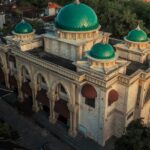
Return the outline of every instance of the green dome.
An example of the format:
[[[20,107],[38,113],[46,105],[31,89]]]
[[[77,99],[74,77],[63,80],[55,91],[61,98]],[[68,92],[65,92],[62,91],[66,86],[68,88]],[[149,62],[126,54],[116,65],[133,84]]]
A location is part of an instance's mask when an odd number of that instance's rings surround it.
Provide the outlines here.
[[[72,3],[63,7],[59,12],[55,20],[55,24],[57,28],[64,30],[71,31],[88,31],[96,29],[100,26],[99,23],[97,16],[92,8],[82,3],[76,4],[78,3]]]
[[[15,33],[23,34],[27,34],[33,32],[33,29],[31,25],[23,20],[21,22],[17,24],[14,31],[15,31]]]
[[[103,60],[107,59],[111,59],[115,58],[115,51],[113,47],[109,44],[106,44],[98,43],[94,45],[89,53],[90,56],[96,59],[103,59]]]
[[[137,28],[129,32],[126,38],[128,38],[126,39],[134,42],[144,42],[148,41],[148,37],[146,33],[138,27]]]

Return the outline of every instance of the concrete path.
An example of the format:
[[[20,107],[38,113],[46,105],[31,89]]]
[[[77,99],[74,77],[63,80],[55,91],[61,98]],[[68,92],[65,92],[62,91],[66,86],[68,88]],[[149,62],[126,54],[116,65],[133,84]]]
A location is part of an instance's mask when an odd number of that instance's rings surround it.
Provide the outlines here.
[[[46,115],[42,112],[35,113],[30,117],[24,117],[20,112],[19,114],[17,109],[11,106],[11,105],[17,101],[16,97],[13,95],[9,95],[5,97],[3,94],[3,98],[0,101],[0,118],[2,118],[16,130],[18,131],[21,136],[20,141],[19,139],[18,143],[25,147],[29,148],[31,150],[39,150],[40,146],[44,144],[44,143],[48,143],[48,145],[50,145],[51,150],[113,150],[113,144],[115,139],[113,138],[109,141],[108,142],[105,147],[102,147],[96,143],[94,141],[79,134],[76,138],[71,138],[68,134],[66,130],[60,124],[56,124],[54,125],[50,123]],[[11,104],[8,104],[8,100],[9,102]],[[6,101],[7,98],[7,103]]]
[[[14,128],[14,130],[17,130],[21,136],[20,140],[17,142],[20,144],[25,147],[26,147],[31,150],[39,150],[41,145],[42,145],[45,143],[49,143],[50,147],[51,145],[51,150],[73,150],[73,148],[68,145],[60,140],[59,140],[52,135],[47,131],[46,130],[41,128],[35,124],[19,114],[18,113],[17,111],[4,101],[5,100],[0,99],[0,118],[4,119],[6,122]]]

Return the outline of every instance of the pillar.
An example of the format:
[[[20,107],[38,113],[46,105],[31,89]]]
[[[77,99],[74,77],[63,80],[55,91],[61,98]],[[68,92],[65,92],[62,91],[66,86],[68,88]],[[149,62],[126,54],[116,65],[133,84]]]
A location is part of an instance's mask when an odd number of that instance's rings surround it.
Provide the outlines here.
[[[70,113],[70,122],[69,135],[73,137],[76,137],[77,133],[77,112],[78,106],[76,105],[68,104],[68,106]]]
[[[37,86],[38,85],[34,84],[33,80],[30,85],[32,90],[32,96],[33,104],[32,109],[34,112],[38,112],[39,110],[38,102],[37,102],[36,98],[37,90]]]
[[[50,112],[49,121],[53,124],[55,124],[57,120],[54,109],[55,105],[55,95],[52,95],[50,98]]]
[[[17,78],[18,77],[17,83],[18,85],[18,98],[20,102],[23,102],[24,100],[22,90],[22,82],[23,78],[21,74],[18,74]]]
[[[5,77],[5,83],[7,88],[10,88],[9,79],[9,69],[7,68],[5,69],[3,69]]]
[[[76,104],[76,100],[75,102],[76,98],[76,86],[77,85],[73,84],[72,83],[71,88],[72,93],[71,98],[68,104],[68,108],[70,112],[70,122],[69,135],[73,137],[76,137],[77,133],[77,114],[78,106]]]

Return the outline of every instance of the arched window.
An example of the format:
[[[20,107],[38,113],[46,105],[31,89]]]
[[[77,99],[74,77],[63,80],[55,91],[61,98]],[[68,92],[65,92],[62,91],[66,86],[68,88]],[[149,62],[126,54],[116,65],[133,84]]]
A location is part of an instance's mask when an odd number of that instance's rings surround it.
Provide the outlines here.
[[[88,84],[85,84],[82,88],[81,92],[83,97],[85,98],[85,104],[91,107],[95,108],[95,98],[97,97],[97,93],[95,89],[92,85]]]
[[[115,90],[111,90],[108,95],[108,106],[109,106],[113,103],[117,101],[119,97],[118,92]]]

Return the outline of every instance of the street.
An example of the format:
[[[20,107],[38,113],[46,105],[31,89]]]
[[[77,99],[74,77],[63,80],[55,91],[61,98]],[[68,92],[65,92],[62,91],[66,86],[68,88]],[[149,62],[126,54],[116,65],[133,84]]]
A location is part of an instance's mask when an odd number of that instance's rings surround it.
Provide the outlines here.
[[[113,139],[106,147],[102,147],[93,141],[81,135],[79,135],[75,138],[71,138],[68,134],[66,130],[59,124],[50,124],[48,119],[44,112],[33,113],[32,116],[25,116],[21,111],[20,113],[14,105],[17,100],[16,96],[14,94],[7,92],[9,91],[4,91],[0,88],[0,119],[2,119],[14,128],[14,130],[18,131],[21,137],[17,142],[18,144],[31,150],[40,150],[41,146],[44,144],[48,145],[49,149],[47,150],[92,150],[90,149],[97,150],[112,150],[113,146],[112,147],[113,141]]]

